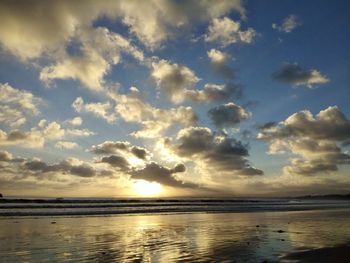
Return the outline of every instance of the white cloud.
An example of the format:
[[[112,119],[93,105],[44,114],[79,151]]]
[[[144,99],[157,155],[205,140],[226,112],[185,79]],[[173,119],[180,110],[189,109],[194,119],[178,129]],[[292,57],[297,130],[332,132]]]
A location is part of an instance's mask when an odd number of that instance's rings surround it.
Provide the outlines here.
[[[0,121],[7,124],[11,127],[18,127],[22,125],[27,121],[27,117],[35,116],[40,113],[39,108],[40,103],[41,104],[42,100],[34,95],[28,91],[14,88],[7,83],[3,84],[0,83]]]
[[[33,128],[29,131],[23,132],[18,130],[14,130],[7,133],[6,131],[0,130],[0,145],[16,145],[24,147],[35,148],[42,148],[44,145],[46,140],[54,140],[61,139],[65,134],[65,130],[61,128],[60,124],[56,122],[52,122],[47,124],[45,120],[44,120],[39,123],[38,127]]]
[[[74,117],[74,118],[66,120],[65,123],[66,123],[72,126],[81,126],[83,121],[81,117]]]
[[[56,148],[61,149],[74,149],[79,147],[79,146],[76,142],[64,141],[60,141],[55,144],[55,146]]]
[[[334,106],[321,111],[314,117],[310,111],[302,111],[294,114],[278,124],[270,125],[261,128],[258,138],[267,141],[270,145],[270,153],[275,154],[287,151],[291,152],[295,157],[291,159],[291,163],[283,168],[286,174],[313,175],[322,172],[327,173],[337,171],[340,164],[350,164],[350,154],[341,151],[343,150],[337,145],[349,139],[350,139],[350,122],[340,110]]]
[[[142,129],[131,134],[136,137],[141,137],[152,138],[161,137],[164,131],[174,124],[179,124],[185,126],[192,125],[197,121],[197,117],[191,107],[182,107],[166,109],[162,109],[154,107],[143,101],[140,93],[135,87],[131,87],[131,95],[121,95],[116,91],[110,90],[109,93],[110,98],[116,102],[115,112],[127,122],[133,122],[141,124]]]
[[[226,0],[214,4],[209,1],[189,1],[185,3],[167,0],[163,1],[154,0],[143,2],[131,0],[112,1],[102,0],[97,3],[93,1],[82,2],[78,1],[53,1],[43,3],[31,0],[19,4],[15,2],[0,2],[0,15],[2,22],[0,26],[1,44],[3,48],[23,61],[35,60],[44,57],[49,59],[39,61],[49,61],[41,71],[40,78],[47,83],[54,79],[72,79],[80,81],[83,85],[91,90],[98,91],[103,90],[104,78],[114,64],[120,63],[120,52],[129,53],[141,62],[144,58],[143,53],[128,40],[120,35],[105,28],[93,28],[93,22],[102,17],[120,21],[128,27],[130,33],[135,35],[144,45],[152,49],[159,47],[165,41],[180,33],[182,29],[186,29],[196,24],[205,22],[233,11],[239,12],[244,19],[245,11],[240,0]],[[67,51],[67,46],[76,43],[80,48],[81,55],[70,55]]]
[[[96,135],[96,133],[85,128],[86,129],[67,129],[66,132],[67,135],[79,137],[86,137],[94,135]]]
[[[185,66],[179,65],[175,63],[171,63],[166,60],[161,60],[158,62],[152,62],[152,72],[151,74],[157,84],[157,86],[160,91],[165,93],[169,100],[175,103],[181,103],[184,99],[184,91],[193,89],[193,86],[200,80],[195,74],[192,70]]]
[[[105,120],[109,123],[111,123],[115,122],[116,118],[116,116],[112,110],[112,106],[110,102],[102,103],[101,102],[95,103],[85,103],[83,99],[81,97],[77,97],[72,104],[72,107],[78,112],[82,112],[82,111],[90,113],[99,118],[101,118]]]
[[[211,49],[211,50],[207,52],[208,57],[215,72],[224,77],[228,79],[233,79],[235,75],[233,69],[229,66],[228,61],[230,57],[228,54],[223,52],[216,49]]]
[[[225,53],[219,50],[215,49],[212,49],[208,51],[207,54],[210,59],[212,63],[217,63],[219,64],[226,63],[228,59],[228,55]]]
[[[275,23],[272,24],[272,28],[280,32],[290,33],[291,32],[297,27],[301,25],[300,19],[295,15],[291,14],[283,20],[281,24],[279,25]]]
[[[240,30],[241,26],[240,22],[234,21],[228,17],[224,17],[222,18],[214,18],[208,28],[208,33],[204,37],[205,42],[217,42],[223,47],[236,43],[251,43],[256,35],[255,29],[249,28],[245,31]]]
[[[46,82],[48,82],[53,79],[71,79],[78,80],[86,87],[92,90],[99,91],[103,89],[104,81],[104,77],[110,70],[112,65],[118,64],[121,59],[121,52],[131,53],[135,58],[141,61],[144,59],[143,53],[135,47],[131,45],[129,41],[118,34],[111,32],[105,28],[96,28],[87,32],[85,31],[81,33],[80,40],[82,41],[81,56],[71,56],[67,54],[54,65],[45,67],[41,72],[40,79]]]

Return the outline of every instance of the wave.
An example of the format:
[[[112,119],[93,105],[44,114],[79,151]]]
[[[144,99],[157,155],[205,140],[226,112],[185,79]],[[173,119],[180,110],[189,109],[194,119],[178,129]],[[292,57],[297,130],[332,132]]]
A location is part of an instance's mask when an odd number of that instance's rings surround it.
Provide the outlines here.
[[[258,212],[281,211],[297,211],[321,209],[350,208],[350,201],[321,200],[323,201],[308,200],[270,199],[256,199],[252,200],[232,199],[1,199],[0,204],[0,217],[44,216],[81,216],[104,215],[131,214],[175,213],[190,213],[203,212],[207,213],[224,212]]]

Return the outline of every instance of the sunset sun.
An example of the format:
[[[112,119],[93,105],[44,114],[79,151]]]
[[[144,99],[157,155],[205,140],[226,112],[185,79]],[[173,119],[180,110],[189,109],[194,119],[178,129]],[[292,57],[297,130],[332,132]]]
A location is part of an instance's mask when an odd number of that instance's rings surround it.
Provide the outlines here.
[[[138,196],[147,197],[151,197],[158,196],[163,190],[161,184],[154,182],[150,182],[143,180],[136,180],[135,182],[134,180],[133,186],[134,190]]]

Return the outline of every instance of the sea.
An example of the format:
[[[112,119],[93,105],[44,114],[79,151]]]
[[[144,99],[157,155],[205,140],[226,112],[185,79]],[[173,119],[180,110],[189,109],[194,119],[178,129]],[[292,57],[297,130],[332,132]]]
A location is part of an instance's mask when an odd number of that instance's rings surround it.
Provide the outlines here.
[[[350,248],[350,201],[340,200],[259,199],[218,199],[200,198],[154,199],[100,199],[10,198],[0,200],[0,263],[25,262],[33,263],[48,262],[137,262],[154,263],[191,262],[195,263],[204,262],[246,262],[250,263],[275,262],[287,263],[296,262],[349,262],[348,252]]]
[[[288,198],[282,199],[220,199],[208,198],[156,199],[152,198],[146,199],[139,199],[135,198],[127,199],[105,199],[71,198],[67,199],[59,198],[29,198],[25,199],[21,198],[9,198],[5,199],[0,199],[0,217],[18,216],[91,216],[98,215],[102,216],[122,214],[141,214],[164,213],[216,213],[253,212],[292,211],[298,211],[341,208],[350,208],[350,200],[312,200],[292,199]]]

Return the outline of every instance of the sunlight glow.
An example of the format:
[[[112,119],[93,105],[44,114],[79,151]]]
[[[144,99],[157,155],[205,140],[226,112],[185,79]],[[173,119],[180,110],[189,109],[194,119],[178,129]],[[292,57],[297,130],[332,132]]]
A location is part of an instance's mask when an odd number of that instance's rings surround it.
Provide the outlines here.
[[[163,190],[161,184],[154,182],[150,182],[143,180],[135,180],[133,184],[134,190],[137,194],[137,195],[145,197],[151,197],[159,195],[162,191]]]

